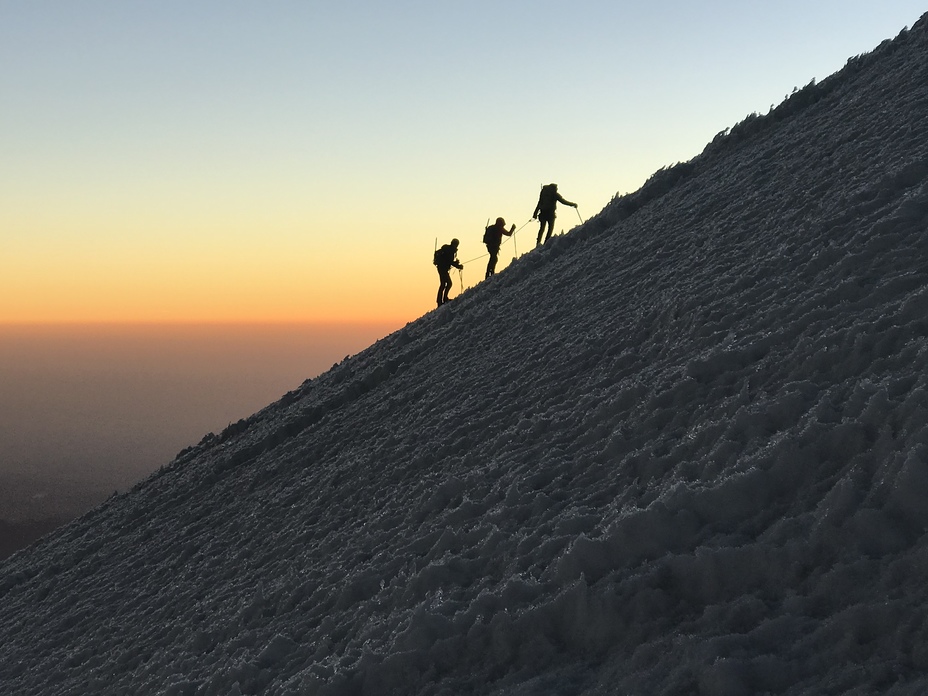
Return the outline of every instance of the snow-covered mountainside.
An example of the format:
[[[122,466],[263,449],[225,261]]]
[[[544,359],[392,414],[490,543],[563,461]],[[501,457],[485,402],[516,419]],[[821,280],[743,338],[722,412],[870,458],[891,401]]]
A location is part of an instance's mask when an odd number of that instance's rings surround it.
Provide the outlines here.
[[[928,14],[918,24],[762,117],[751,117],[714,140],[697,159],[657,173],[639,192],[615,200],[594,219],[285,396],[281,401],[188,450],[151,478],[0,565],[0,694],[61,694],[708,694],[921,694],[928,691],[928,73]]]

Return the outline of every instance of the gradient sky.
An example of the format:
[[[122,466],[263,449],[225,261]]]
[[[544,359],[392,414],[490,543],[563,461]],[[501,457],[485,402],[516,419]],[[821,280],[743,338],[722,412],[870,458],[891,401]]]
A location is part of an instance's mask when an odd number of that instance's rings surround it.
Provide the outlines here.
[[[482,255],[482,226],[498,214],[520,226],[530,219],[540,184],[556,181],[585,218],[597,213],[616,194],[635,190],[658,168],[693,158],[719,132],[752,112],[765,113],[797,87],[826,77],[917,20],[928,6],[911,0],[644,1],[413,1],[71,0],[0,0],[0,322],[410,320],[433,308],[437,279],[430,260],[435,242],[459,237],[463,262]],[[484,259],[464,268],[466,287],[483,278]],[[534,245],[534,223],[515,238],[519,254]],[[561,210],[556,229],[568,229],[580,221],[573,209]]]

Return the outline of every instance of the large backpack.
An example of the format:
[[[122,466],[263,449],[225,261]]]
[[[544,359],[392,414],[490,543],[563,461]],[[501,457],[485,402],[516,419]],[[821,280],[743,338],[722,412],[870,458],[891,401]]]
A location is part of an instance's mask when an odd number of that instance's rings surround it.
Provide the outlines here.
[[[440,247],[434,252],[433,259],[433,264],[436,266],[450,267],[454,258],[454,251],[451,245],[447,244]]]
[[[542,187],[539,195],[538,208],[544,211],[550,210],[556,205],[557,197],[557,190],[555,184],[549,184]]]

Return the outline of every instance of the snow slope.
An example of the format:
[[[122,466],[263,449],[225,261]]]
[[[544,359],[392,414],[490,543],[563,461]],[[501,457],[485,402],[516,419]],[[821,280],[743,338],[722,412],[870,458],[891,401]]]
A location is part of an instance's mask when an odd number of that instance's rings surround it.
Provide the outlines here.
[[[162,471],[0,566],[0,692],[7,694],[708,694],[920,694],[928,691],[928,153],[928,16],[819,85],[810,85],[765,117],[751,117],[720,136],[695,160],[658,173],[639,192],[614,201],[594,219],[298,389],[250,418],[182,453]]]

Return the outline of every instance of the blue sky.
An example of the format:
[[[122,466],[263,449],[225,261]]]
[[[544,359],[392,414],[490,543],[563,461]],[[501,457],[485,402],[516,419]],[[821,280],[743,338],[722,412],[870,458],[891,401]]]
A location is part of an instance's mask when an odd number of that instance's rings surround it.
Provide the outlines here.
[[[540,184],[556,181],[585,218],[600,210],[614,194],[636,190],[655,169],[692,158],[719,132],[754,112],[764,113],[798,87],[823,78],[917,20],[926,7],[913,1],[728,2],[433,2],[124,2],[0,1],[0,229],[5,242],[0,259],[0,321],[91,321],[411,319],[431,308],[435,282],[430,260],[435,240],[462,239],[461,258],[478,257],[484,221],[500,215],[520,225],[529,220]],[[521,254],[533,245],[531,225],[516,239]],[[483,278],[479,262],[466,270],[465,286]],[[565,209],[557,225],[567,230],[580,219]]]

